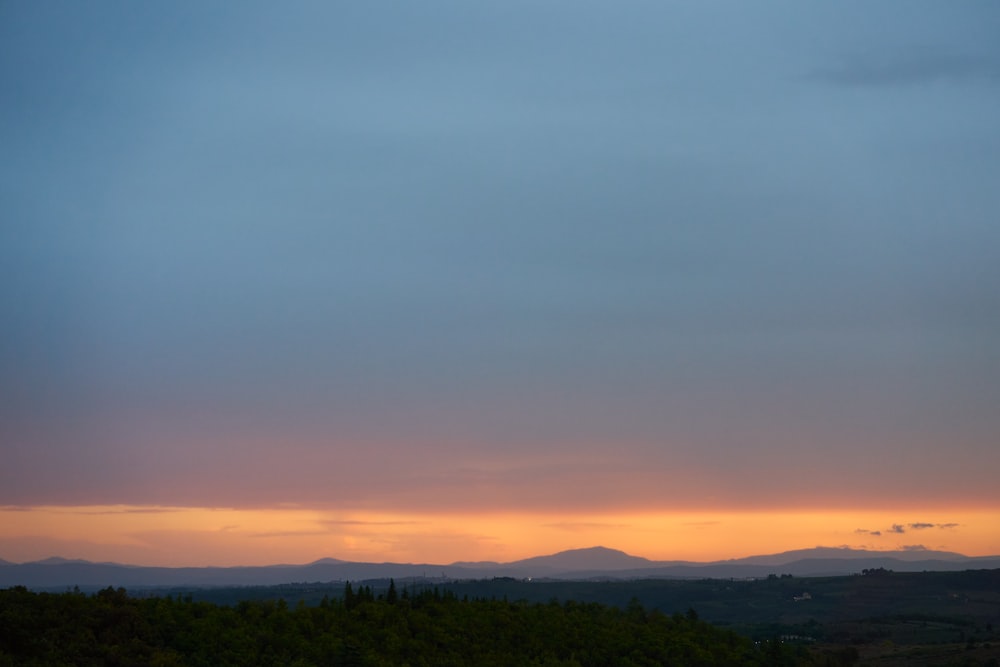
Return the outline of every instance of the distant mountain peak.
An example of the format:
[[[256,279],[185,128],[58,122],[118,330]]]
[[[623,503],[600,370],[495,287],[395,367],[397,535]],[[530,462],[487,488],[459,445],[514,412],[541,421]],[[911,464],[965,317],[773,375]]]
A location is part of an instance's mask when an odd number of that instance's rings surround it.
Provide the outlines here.
[[[595,546],[569,549],[552,554],[546,557],[567,556],[593,556],[614,557],[637,558],[647,559],[629,554],[624,551],[599,545]]]
[[[346,561],[329,557],[324,557],[307,564],[310,565],[328,565],[343,564],[349,561]]]
[[[535,557],[513,562],[507,565],[521,567],[536,567],[550,571],[620,570],[639,568],[651,566],[653,562],[645,558],[630,555],[623,551],[602,546],[566,550],[545,556]]]
[[[861,573],[862,569],[885,568],[898,572],[949,571],[968,569],[1000,569],[1000,556],[972,558],[948,552],[927,550],[869,551],[832,547],[819,547],[736,560],[711,562],[653,561],[602,545],[568,550],[513,562],[440,565],[428,564],[369,563],[323,558],[306,565],[241,566],[237,567],[160,567],[99,563],[55,557],[23,564],[9,563],[0,567],[0,587],[23,585],[35,588],[64,589],[75,585],[96,589],[111,585],[133,588],[169,586],[228,586],[271,585],[307,581],[337,582],[395,578],[398,582],[408,578],[425,582],[472,578],[504,577],[568,579],[614,578],[625,579],[654,578],[760,578],[779,573],[795,576],[837,576]]]
[[[54,556],[42,560],[34,561],[34,564],[45,565],[81,564],[91,564],[91,562],[83,559],[68,559]]]

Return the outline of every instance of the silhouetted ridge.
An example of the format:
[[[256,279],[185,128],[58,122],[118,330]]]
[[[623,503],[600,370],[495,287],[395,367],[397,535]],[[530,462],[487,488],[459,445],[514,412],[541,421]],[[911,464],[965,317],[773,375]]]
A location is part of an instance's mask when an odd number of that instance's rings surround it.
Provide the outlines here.
[[[492,562],[437,564],[351,562],[332,558],[323,558],[308,564],[228,567],[151,567],[72,560],[57,557],[21,564],[0,562],[0,587],[21,585],[33,588],[57,589],[74,586],[100,588],[110,585],[123,587],[272,585],[302,582],[356,581],[381,578],[410,579],[427,583],[492,577],[541,578],[576,580],[596,578],[631,579],[671,578],[763,578],[776,573],[797,576],[834,576],[861,573],[863,569],[884,568],[899,572],[978,570],[1000,568],[1000,556],[970,558],[960,554],[927,550],[865,551],[824,547],[714,562],[654,561],[602,546],[569,550],[507,563]]]

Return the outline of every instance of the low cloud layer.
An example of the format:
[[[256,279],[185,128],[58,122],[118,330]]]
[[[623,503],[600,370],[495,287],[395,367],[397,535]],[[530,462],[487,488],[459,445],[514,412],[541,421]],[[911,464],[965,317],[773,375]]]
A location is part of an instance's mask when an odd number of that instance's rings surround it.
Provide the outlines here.
[[[871,53],[846,57],[837,66],[816,70],[813,75],[816,79],[839,85],[874,88],[924,85],[938,83],[982,83],[1000,86],[1000,60],[990,53],[977,55],[916,47],[910,47],[894,53]]]
[[[878,537],[884,534],[895,535],[905,534],[909,530],[914,530],[918,531],[932,529],[954,529],[960,525],[954,522],[942,523],[920,522],[912,522],[907,524],[899,523],[894,523],[888,528],[880,530],[872,530],[860,528],[855,530],[855,534],[864,534]]]

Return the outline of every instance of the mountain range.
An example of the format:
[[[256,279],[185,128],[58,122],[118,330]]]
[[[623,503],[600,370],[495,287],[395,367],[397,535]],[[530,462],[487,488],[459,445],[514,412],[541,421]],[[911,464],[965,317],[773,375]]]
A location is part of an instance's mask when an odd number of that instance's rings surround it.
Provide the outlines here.
[[[21,585],[36,589],[63,589],[78,585],[82,590],[109,586],[130,588],[274,585],[290,583],[380,579],[443,581],[505,577],[566,580],[668,578],[761,578],[773,574],[789,574],[795,576],[834,576],[856,574],[865,569],[883,568],[895,571],[954,571],[978,569],[1000,569],[1000,556],[970,557],[958,553],[932,550],[874,551],[821,547],[714,562],[655,561],[599,546],[503,563],[489,561],[443,564],[382,563],[356,562],[325,558],[307,564],[236,567],[151,567],[53,557],[19,564],[0,560],[0,587]]]

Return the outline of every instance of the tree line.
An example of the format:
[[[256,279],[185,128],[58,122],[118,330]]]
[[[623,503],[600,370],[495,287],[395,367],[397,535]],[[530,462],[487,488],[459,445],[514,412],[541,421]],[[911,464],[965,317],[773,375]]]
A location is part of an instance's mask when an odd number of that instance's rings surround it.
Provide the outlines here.
[[[623,609],[598,603],[566,602],[533,603],[492,599],[470,599],[436,589],[399,590],[392,581],[387,591],[376,594],[370,587],[345,585],[342,597],[325,597],[318,606],[288,606],[284,600],[243,601],[232,607],[193,600],[191,596],[133,597],[124,589],[110,587],[88,596],[80,592],[40,593],[19,586],[0,591],[0,665],[133,665],[170,666],[337,665],[392,666],[453,665],[625,665],[796,665],[804,656],[777,641],[759,643],[699,620],[693,610],[683,615],[645,609],[637,600]]]

